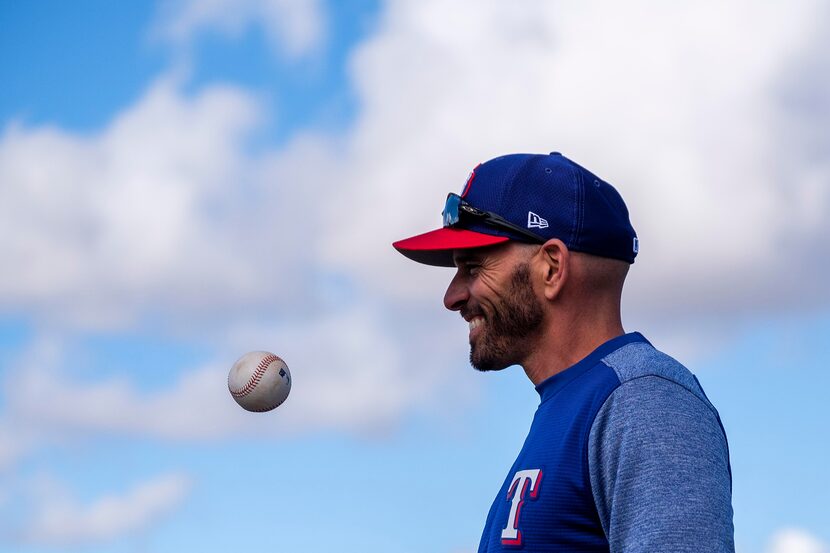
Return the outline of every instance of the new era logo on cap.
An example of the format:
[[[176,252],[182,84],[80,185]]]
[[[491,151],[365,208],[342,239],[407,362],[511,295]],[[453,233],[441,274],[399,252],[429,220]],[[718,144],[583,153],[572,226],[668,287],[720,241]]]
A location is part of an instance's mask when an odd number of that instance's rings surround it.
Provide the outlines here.
[[[539,228],[541,229],[549,227],[547,220],[532,212],[528,212],[528,217],[527,228]]]

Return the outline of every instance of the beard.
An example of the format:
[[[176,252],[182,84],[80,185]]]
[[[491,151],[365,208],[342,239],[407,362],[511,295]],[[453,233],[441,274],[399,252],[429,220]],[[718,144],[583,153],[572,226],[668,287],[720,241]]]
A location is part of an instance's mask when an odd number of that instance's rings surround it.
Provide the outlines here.
[[[508,289],[501,302],[493,304],[491,314],[485,318],[483,331],[471,346],[470,355],[470,364],[479,371],[491,371],[503,369],[511,365],[519,363],[524,355],[527,341],[541,326],[544,315],[542,307],[533,292],[530,279],[530,267],[525,263],[518,266],[511,277]]]

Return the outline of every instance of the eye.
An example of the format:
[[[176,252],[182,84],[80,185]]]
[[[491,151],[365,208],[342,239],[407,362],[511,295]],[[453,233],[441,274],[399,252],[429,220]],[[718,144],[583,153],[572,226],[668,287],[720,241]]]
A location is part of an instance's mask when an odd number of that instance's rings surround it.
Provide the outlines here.
[[[481,267],[480,264],[474,263],[469,263],[465,265],[465,268],[468,274],[475,276],[479,272]]]

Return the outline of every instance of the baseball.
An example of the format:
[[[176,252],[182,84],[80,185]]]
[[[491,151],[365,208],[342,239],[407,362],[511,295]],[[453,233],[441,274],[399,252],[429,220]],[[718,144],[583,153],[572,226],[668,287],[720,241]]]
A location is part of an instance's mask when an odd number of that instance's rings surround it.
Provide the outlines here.
[[[282,359],[272,353],[263,351],[255,351],[244,355],[236,361],[230,370],[228,378],[228,388],[235,401],[246,410],[254,412],[264,412],[274,409],[283,403],[289,394],[291,387],[291,377],[288,367]]]

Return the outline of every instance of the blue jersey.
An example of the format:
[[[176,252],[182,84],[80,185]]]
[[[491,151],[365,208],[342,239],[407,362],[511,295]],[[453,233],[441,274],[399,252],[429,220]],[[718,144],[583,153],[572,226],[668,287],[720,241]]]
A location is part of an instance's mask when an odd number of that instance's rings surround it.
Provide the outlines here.
[[[541,400],[527,437],[488,514],[478,553],[518,549],[530,552],[734,552],[731,498],[731,476],[726,438],[717,412],[706,397],[695,377],[674,359],[654,349],[642,335],[634,332],[608,341],[580,362],[537,385]]]

